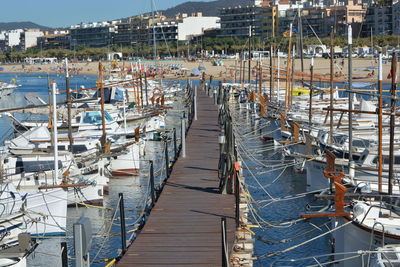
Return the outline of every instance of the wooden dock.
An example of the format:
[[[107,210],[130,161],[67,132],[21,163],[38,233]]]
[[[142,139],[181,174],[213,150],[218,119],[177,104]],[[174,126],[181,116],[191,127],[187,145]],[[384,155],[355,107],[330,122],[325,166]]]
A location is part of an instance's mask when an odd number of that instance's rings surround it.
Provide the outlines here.
[[[218,165],[219,153],[218,135],[220,131],[217,123],[218,117],[217,107],[213,103],[213,99],[208,97],[203,90],[198,90],[197,102],[198,106],[198,120],[193,121],[186,140],[186,158],[179,157],[168,180],[142,231],[118,264],[118,266],[218,266],[222,266],[222,254],[221,217],[227,217],[228,242],[230,249],[234,241],[235,221],[235,200],[234,195],[223,195],[219,193]]]

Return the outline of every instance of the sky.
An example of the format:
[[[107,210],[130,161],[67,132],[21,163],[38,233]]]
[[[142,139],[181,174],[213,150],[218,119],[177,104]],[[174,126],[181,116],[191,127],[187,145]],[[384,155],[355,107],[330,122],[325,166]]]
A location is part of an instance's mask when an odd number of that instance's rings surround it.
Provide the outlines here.
[[[151,11],[151,0],[66,0],[62,1],[58,0],[19,0],[1,1],[1,11],[0,22],[6,22],[29,21],[45,26],[52,27],[66,27],[83,22],[103,21],[127,17]],[[189,0],[154,0],[156,10],[161,10],[175,6]],[[210,0],[196,0],[199,1],[212,1]]]

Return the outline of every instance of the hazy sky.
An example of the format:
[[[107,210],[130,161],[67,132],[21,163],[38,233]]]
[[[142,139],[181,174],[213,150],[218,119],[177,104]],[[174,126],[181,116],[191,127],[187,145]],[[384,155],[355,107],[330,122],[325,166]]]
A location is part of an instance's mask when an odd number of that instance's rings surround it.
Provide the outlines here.
[[[0,22],[32,21],[32,22],[51,27],[63,27],[85,22],[99,21],[115,19],[135,15],[142,13],[151,11],[151,0],[66,0],[62,1],[58,0],[15,0],[7,1],[1,0],[1,9]],[[156,9],[160,10],[175,6],[189,0],[154,0]],[[210,0],[196,0],[199,1],[212,1]]]

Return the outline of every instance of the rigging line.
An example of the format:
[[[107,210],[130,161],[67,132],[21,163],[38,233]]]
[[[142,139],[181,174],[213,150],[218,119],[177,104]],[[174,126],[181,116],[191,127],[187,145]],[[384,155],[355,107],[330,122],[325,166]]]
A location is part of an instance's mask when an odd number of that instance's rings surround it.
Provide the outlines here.
[[[106,237],[103,241],[98,251],[92,260],[91,263],[91,265],[98,256],[102,250],[105,244],[109,237]],[[119,197],[119,199],[115,208],[115,211],[111,221],[112,222],[115,220],[118,210],[119,205],[121,200],[121,197]],[[108,232],[108,236],[109,236],[112,230],[113,224],[111,222],[109,228],[107,232]]]
[[[262,185],[256,177],[251,171],[250,173],[253,178],[264,192],[272,199],[276,199],[268,192],[265,188],[264,189]],[[248,166],[244,160],[242,159],[243,164],[246,165],[247,168]],[[240,155],[239,156],[240,158]]]
[[[256,238],[260,241],[267,244],[272,245],[284,244],[292,241],[296,239],[307,235],[317,230],[317,228],[313,228],[309,230],[302,233],[300,233],[292,237],[284,239],[277,241],[271,241],[267,240],[261,236],[257,236]],[[331,223],[330,222],[330,221],[329,221],[319,226],[322,227],[326,225]]]
[[[258,259],[262,259],[271,257],[285,253],[299,247],[311,242],[324,236],[340,229],[352,223],[353,221],[351,220],[347,222],[322,234],[319,235],[294,246],[290,247],[280,251],[275,252],[262,255],[258,257]]]
[[[315,31],[307,19],[307,18],[304,17],[304,19],[307,23],[310,28],[315,36],[316,36],[317,40],[319,41],[322,46],[323,44],[319,37],[316,33]]]
[[[321,192],[330,188],[326,188],[324,189],[316,190],[308,192],[298,194],[294,195],[293,195],[282,197],[279,199],[274,200],[276,201],[268,200],[262,200],[258,201],[259,204],[267,202],[273,202],[286,201],[299,198],[302,197],[304,197],[310,194],[320,193]]]

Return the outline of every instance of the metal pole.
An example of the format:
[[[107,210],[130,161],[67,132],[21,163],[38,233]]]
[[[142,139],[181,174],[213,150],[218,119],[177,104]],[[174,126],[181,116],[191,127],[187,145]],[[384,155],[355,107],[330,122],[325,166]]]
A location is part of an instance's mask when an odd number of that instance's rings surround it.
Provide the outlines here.
[[[119,202],[120,220],[121,238],[121,244],[122,254],[125,254],[126,250],[126,232],[125,219],[124,200],[123,193],[119,193]]]
[[[208,91],[208,96],[211,96],[210,93],[211,88],[213,79],[213,76],[211,75],[209,80]]]
[[[57,116],[56,93],[57,87],[56,83],[52,83],[52,90],[53,110],[53,133],[54,143],[53,147],[54,159],[54,170],[53,181],[53,185],[57,183],[58,183],[58,168],[59,170],[58,161],[58,132],[57,125],[58,121]]]
[[[68,65],[68,58],[65,58],[66,78],[66,87],[67,107],[67,111],[68,129],[69,149],[70,152],[74,151],[73,150],[73,145],[72,126],[72,114],[71,116],[72,102],[70,88],[69,72]]]
[[[218,93],[218,99],[217,103],[219,106],[222,102],[222,97],[223,93],[221,92],[223,92],[222,85],[222,81],[219,82]]]
[[[273,57],[274,49],[273,44],[271,44],[270,51],[270,94],[269,98],[270,97],[269,101],[271,102],[272,100],[272,96],[274,88],[274,79],[273,70],[274,72],[273,65]],[[260,79],[261,77],[260,83],[262,83],[262,70],[260,72],[261,74]],[[262,68],[261,66],[262,64],[260,59],[260,61],[260,69]],[[261,91],[260,94],[261,96]]]
[[[309,122],[310,132],[311,134],[312,118],[312,114],[313,96],[313,71],[314,59],[312,56],[311,60],[310,71],[310,89],[309,106]]]
[[[173,142],[174,148],[174,161],[176,161],[178,157],[177,139],[176,128],[173,128],[173,140],[174,144]]]
[[[392,76],[391,91],[392,98],[391,99],[391,104],[390,127],[390,136],[389,159],[389,169],[388,180],[389,178],[388,185],[388,194],[391,195],[393,194],[394,167],[394,154],[395,132],[395,121],[396,103],[396,99],[397,77],[397,57],[396,52],[393,52],[392,56],[391,75]]]
[[[149,161],[150,167],[150,191],[152,203],[154,205],[156,201],[155,189],[154,174],[154,168],[153,161],[151,160]]]
[[[126,112],[126,92],[125,90],[127,89],[124,89],[123,92],[123,122],[125,135],[127,132],[127,127]]]
[[[349,169],[350,167],[350,163],[353,159],[352,144],[353,137],[352,136],[353,118],[352,114],[353,106],[353,102],[352,97],[353,99],[352,88],[352,29],[350,24],[348,27],[348,80],[349,86],[348,91],[349,89],[349,96],[348,94],[349,100],[348,99],[349,105],[349,116],[348,114],[349,122],[349,127],[348,131],[349,137],[348,136],[349,144]]]
[[[194,120],[197,120],[197,86],[195,86],[194,89]]]
[[[304,73],[304,64],[303,47],[303,35],[302,22],[302,18],[300,8],[300,6],[298,6],[298,28],[300,35],[299,45],[299,49],[301,60],[301,72]],[[302,75],[302,85],[303,83],[303,79],[304,79]]]
[[[227,236],[226,221],[226,217],[222,217],[221,220],[221,234],[222,260],[222,267],[228,267],[229,259],[228,260],[227,243]]]
[[[333,39],[334,41],[334,35],[333,30],[332,28],[330,35],[330,47],[331,45],[330,52],[330,97],[330,124],[329,139],[329,143],[332,144],[333,144],[333,95],[334,85],[333,80],[334,64],[333,60],[334,52],[333,46],[334,44]]]
[[[186,128],[185,124],[186,124],[185,118],[184,116],[181,120],[181,141],[182,157],[185,158],[186,158]]]
[[[379,53],[378,80],[378,95],[379,93],[378,102],[378,192],[382,194],[382,184],[383,162],[383,120],[382,116],[383,110],[383,100],[382,96],[383,92],[383,86],[382,77],[383,79],[382,70],[382,55],[383,54]]]
[[[239,174],[237,170],[235,170],[235,207],[235,215],[236,227],[239,227],[240,225],[240,193],[239,178]]]
[[[252,32],[252,27],[250,24],[249,29],[249,43],[248,50],[249,48],[248,61],[248,88],[250,91],[251,77],[251,48]]]
[[[169,169],[169,162],[168,147],[168,140],[165,140],[165,162],[166,172],[166,176],[168,179],[170,174]]]
[[[65,242],[61,242],[61,261],[62,267],[68,267],[68,258],[67,243]]]

